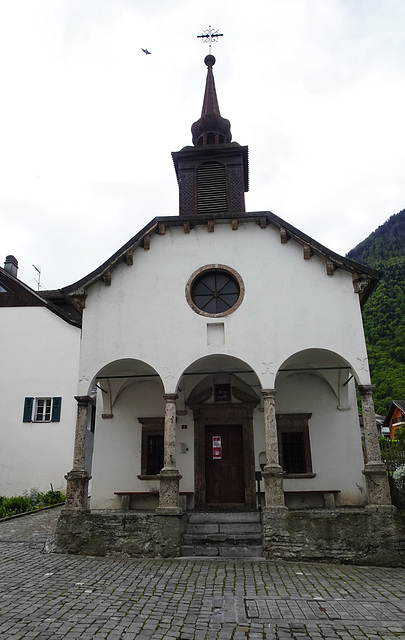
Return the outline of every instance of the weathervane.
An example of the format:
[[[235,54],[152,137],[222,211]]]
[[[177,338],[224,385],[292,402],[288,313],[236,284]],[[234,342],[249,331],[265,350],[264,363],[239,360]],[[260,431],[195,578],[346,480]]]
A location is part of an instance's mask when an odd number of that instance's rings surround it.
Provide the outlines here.
[[[218,30],[214,31],[211,27],[211,25],[209,25],[209,29],[207,30],[203,30],[203,34],[202,35],[198,35],[197,38],[203,38],[203,44],[208,43],[209,45],[209,54],[211,54],[211,47],[213,42],[217,42],[219,37],[224,35],[222,33],[218,33]]]

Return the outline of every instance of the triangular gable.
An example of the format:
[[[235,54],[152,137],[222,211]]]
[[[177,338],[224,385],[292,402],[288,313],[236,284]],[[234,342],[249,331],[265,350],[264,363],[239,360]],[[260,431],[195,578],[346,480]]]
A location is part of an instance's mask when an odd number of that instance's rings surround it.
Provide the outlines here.
[[[384,426],[389,426],[396,408],[405,413],[405,400],[393,400],[385,417],[384,422]]]
[[[284,244],[291,240],[302,246],[303,252],[303,259],[310,259],[312,255],[316,255],[325,262],[325,268],[327,276],[332,276],[336,269],[342,269],[352,274],[354,290],[359,294],[361,305],[363,305],[375,287],[380,277],[379,272],[334,253],[271,212],[261,212],[243,213],[212,215],[156,217],[98,268],[77,282],[60,290],[61,294],[67,297],[80,309],[84,308],[87,289],[102,279],[107,286],[111,284],[113,272],[121,263],[132,264],[134,251],[140,248],[148,250],[154,234],[164,235],[168,227],[183,227],[184,233],[189,234],[195,226],[205,226],[212,232],[217,224],[227,224],[231,230],[236,230],[239,224],[254,223],[265,229],[269,225],[278,229],[280,236],[280,242]]]

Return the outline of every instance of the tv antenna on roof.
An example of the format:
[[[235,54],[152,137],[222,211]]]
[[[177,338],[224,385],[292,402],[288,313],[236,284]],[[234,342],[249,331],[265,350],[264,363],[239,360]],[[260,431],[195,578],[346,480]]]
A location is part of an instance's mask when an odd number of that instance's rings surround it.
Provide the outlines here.
[[[40,283],[41,277],[41,269],[37,267],[33,264],[32,265],[37,272],[38,274],[38,279],[33,278],[37,284],[37,290],[39,291],[41,287],[41,281]]]
[[[203,44],[208,43],[209,45],[209,54],[211,54],[211,50],[212,44],[213,42],[217,42],[219,37],[223,36],[223,34],[222,33],[218,33],[218,30],[214,31],[211,26],[210,24],[208,30],[203,30],[203,34],[202,35],[198,35],[197,38],[203,38]]]

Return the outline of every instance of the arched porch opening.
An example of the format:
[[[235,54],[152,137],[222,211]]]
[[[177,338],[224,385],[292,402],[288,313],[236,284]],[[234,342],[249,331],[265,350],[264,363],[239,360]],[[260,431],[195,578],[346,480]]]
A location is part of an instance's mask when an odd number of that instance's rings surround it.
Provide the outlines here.
[[[155,369],[146,362],[129,358],[115,361],[107,364],[98,371],[94,379],[94,387],[97,392],[91,496],[91,509],[121,509],[123,502],[122,493],[132,494],[145,503],[144,508],[154,508],[157,504],[159,485],[158,475],[163,465],[165,403],[163,398],[164,388],[161,378]],[[149,504],[142,496],[150,493]]]
[[[276,379],[276,414],[278,438],[279,461],[283,471],[283,483],[286,507],[311,507],[324,506],[325,497],[339,505],[364,506],[366,502],[366,485],[363,472],[364,463],[353,369],[349,363],[337,353],[321,349],[308,349],[291,355],[280,367]]]
[[[257,505],[255,475],[258,453],[255,458],[255,423],[262,423],[262,413],[258,418],[261,386],[258,377],[252,367],[245,362],[232,356],[216,354],[199,359],[190,365],[182,374],[178,387],[179,400],[184,403],[185,412],[192,414],[194,434],[194,507],[199,510],[247,510],[256,509]]]

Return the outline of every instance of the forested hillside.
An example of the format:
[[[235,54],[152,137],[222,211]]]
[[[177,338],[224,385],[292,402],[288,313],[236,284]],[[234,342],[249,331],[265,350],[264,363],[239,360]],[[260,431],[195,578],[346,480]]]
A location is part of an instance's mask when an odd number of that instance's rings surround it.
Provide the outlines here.
[[[364,324],[368,350],[372,382],[375,386],[374,399],[376,412],[385,415],[392,400],[405,400],[405,209],[390,218],[367,238],[347,254],[349,258],[383,272],[381,280],[366,304],[363,313]]]

